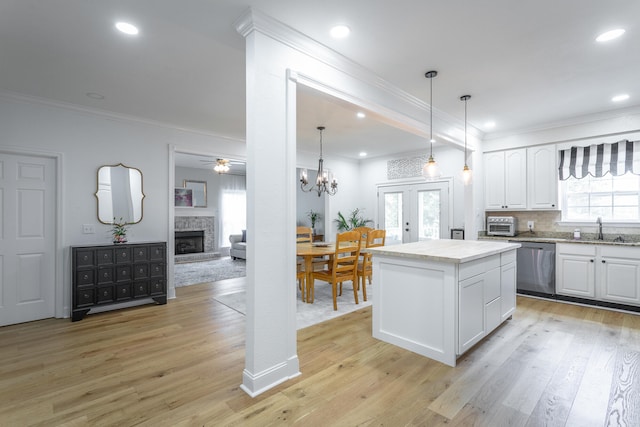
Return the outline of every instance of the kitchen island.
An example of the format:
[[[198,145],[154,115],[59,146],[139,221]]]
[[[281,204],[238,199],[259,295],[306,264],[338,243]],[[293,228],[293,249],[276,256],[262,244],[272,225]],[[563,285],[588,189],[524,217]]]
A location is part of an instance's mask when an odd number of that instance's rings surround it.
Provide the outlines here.
[[[516,249],[521,245],[514,243],[488,241],[442,240],[426,241],[368,249],[373,255],[374,296],[373,301],[373,337],[401,347],[454,367],[457,357],[469,349],[510,317],[515,310],[516,294]]]

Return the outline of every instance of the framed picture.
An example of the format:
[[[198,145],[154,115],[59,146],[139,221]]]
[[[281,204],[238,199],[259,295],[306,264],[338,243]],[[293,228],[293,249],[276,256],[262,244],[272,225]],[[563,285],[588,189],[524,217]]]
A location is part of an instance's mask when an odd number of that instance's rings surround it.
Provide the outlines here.
[[[183,188],[175,188],[175,207],[193,207],[193,195],[191,189]]]
[[[207,207],[207,198],[206,181],[184,180],[183,184],[184,188],[192,190],[192,197],[193,207],[198,207],[202,208]]]

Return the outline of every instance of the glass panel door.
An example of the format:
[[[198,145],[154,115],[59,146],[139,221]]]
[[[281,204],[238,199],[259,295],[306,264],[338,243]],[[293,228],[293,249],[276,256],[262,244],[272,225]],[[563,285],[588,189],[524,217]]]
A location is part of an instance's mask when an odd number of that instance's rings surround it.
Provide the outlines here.
[[[433,239],[448,238],[449,232],[449,197],[448,182],[442,182],[386,186],[379,187],[378,192],[379,201],[378,216],[381,226],[387,229],[386,244],[398,244]]]

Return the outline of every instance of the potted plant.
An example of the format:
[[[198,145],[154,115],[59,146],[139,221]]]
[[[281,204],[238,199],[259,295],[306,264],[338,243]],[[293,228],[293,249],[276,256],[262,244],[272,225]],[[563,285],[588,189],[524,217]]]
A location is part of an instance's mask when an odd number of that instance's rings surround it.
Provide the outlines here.
[[[112,231],[111,229],[113,239],[113,243],[117,244],[120,243],[126,243],[127,241],[126,235],[127,231],[127,223],[122,219],[122,216],[118,222],[114,216],[113,221]]]
[[[316,233],[315,226],[316,222],[320,219],[320,213],[310,210],[307,214],[308,218],[309,217],[311,224],[312,231],[315,236]]]
[[[357,208],[352,210],[348,217],[346,217],[338,210],[338,218],[334,220],[337,224],[339,231],[348,231],[358,227],[366,226],[370,223],[373,223],[373,220],[364,218],[361,212],[363,210]]]

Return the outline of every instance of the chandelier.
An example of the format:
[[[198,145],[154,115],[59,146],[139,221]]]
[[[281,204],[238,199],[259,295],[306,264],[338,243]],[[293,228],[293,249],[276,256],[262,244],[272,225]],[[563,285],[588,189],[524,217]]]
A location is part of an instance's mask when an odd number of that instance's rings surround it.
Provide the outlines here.
[[[437,76],[437,71],[432,70],[425,73],[425,77],[430,80],[430,101],[429,105],[430,117],[430,154],[428,160],[423,167],[422,174],[425,179],[432,180],[436,179],[440,177],[440,172],[437,164],[433,156],[433,144],[435,141],[433,137],[433,78]]]
[[[219,174],[225,173],[229,171],[230,170],[229,161],[228,159],[219,159],[221,158],[217,159],[216,164],[213,169]]]
[[[322,134],[325,127],[323,126],[316,127],[318,128],[320,135],[320,154],[316,179],[315,184],[307,187],[309,183],[306,169],[302,170],[300,181],[302,191],[307,192],[316,191],[319,198],[323,192],[329,195],[336,195],[338,184],[336,178],[331,176],[331,175],[328,171],[324,171],[322,153]]]

